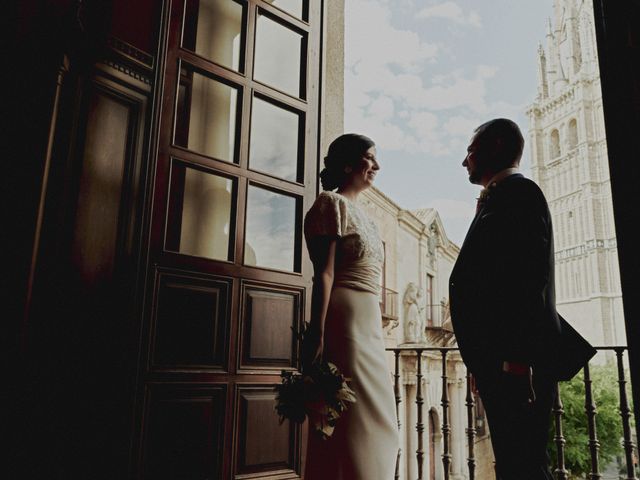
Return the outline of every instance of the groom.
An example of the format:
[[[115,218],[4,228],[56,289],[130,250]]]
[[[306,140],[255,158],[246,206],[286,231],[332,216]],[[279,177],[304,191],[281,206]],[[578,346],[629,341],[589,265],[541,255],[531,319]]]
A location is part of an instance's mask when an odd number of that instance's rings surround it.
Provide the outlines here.
[[[467,169],[470,181],[483,187],[478,201],[477,212],[465,239],[450,278],[450,302],[453,327],[463,360],[473,375],[487,415],[496,462],[497,479],[502,480],[552,480],[546,449],[551,409],[554,401],[557,381],[571,379],[596,352],[556,311],[554,285],[554,255],[551,219],[546,201],[538,185],[517,172],[524,145],[523,137],[516,123],[506,119],[495,119],[483,124],[475,130],[462,165]]]

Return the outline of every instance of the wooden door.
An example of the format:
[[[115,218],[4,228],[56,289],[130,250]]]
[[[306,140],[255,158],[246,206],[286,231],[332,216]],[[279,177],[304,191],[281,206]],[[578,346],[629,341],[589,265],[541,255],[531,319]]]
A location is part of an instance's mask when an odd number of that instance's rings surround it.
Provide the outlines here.
[[[299,478],[301,474],[302,436],[300,427],[286,422],[280,425],[274,410],[274,390],[281,371],[299,368],[299,347],[292,331],[300,327],[309,303],[311,271],[308,261],[303,259],[302,218],[316,195],[318,134],[319,60],[321,2],[295,1],[175,0],[170,4],[157,164],[155,179],[141,368],[136,475],[144,479]]]
[[[24,424],[20,426],[22,442],[18,469],[26,472],[24,478],[51,476],[55,478],[125,478],[128,472],[129,442],[133,423],[137,342],[140,326],[137,319],[136,299],[146,164],[144,156],[146,114],[151,90],[147,77],[134,78],[101,61],[93,66],[73,69],[65,80],[52,165],[48,175],[38,262],[36,266],[26,345],[29,355],[25,357]]]

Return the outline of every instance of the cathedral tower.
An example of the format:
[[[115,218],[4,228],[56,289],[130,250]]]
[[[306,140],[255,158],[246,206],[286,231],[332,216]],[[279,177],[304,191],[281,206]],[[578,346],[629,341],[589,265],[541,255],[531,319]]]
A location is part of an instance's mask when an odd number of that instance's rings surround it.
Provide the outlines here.
[[[553,220],[556,263],[556,289],[558,310],[577,329],[595,345],[612,344],[625,344],[624,324],[615,231],[602,106],[602,96],[597,60],[592,3],[582,0],[554,0],[553,18],[548,23],[545,47],[538,47],[538,96],[528,109],[532,175],[547,197]]]

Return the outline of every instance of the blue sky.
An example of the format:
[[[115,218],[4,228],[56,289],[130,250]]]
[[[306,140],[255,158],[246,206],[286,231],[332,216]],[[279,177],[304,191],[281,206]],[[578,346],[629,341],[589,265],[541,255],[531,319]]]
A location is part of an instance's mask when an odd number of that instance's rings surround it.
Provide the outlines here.
[[[482,122],[495,117],[507,117],[518,121],[527,139],[528,122],[524,111],[536,97],[537,81],[536,63],[538,42],[544,42],[547,19],[552,13],[552,0],[345,0],[345,131],[367,134],[376,142],[382,169],[376,181],[378,187],[404,208],[434,207],[440,212],[448,237],[460,246],[473,215],[479,187],[470,184],[461,163],[473,129]],[[530,174],[528,144],[521,168],[525,176]]]

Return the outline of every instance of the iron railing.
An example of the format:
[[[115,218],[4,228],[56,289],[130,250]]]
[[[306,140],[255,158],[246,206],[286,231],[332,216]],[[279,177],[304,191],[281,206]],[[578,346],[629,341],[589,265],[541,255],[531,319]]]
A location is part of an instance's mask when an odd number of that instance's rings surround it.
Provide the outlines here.
[[[416,353],[416,394],[415,398],[416,416],[417,447],[415,454],[417,465],[417,480],[426,480],[423,473],[425,459],[424,440],[425,426],[423,420],[424,398],[422,382],[424,375],[422,358],[426,352],[440,353],[442,364],[442,394],[440,404],[442,408],[442,453],[441,458],[444,480],[449,480],[451,473],[452,457],[450,440],[451,428],[449,415],[450,403],[448,391],[447,358],[450,353],[458,351],[458,347],[429,347],[402,346],[386,349],[394,354],[395,369],[393,373],[396,410],[398,417],[398,428],[401,429],[400,412],[400,405],[402,401],[400,379],[400,355],[404,352]],[[637,480],[634,464],[634,445],[631,432],[631,411],[627,396],[625,372],[623,357],[627,347],[623,346],[595,347],[599,351],[615,351],[618,377],[619,408],[622,425],[626,475],[625,480]],[[599,443],[596,428],[597,407],[592,391],[592,382],[588,363],[583,367],[585,391],[585,413],[587,421],[589,440],[585,448],[589,449],[591,461],[591,471],[587,477],[592,480],[601,478],[598,453]],[[466,460],[469,480],[475,480],[476,462],[474,447],[476,434],[474,412],[475,403],[471,382],[471,375],[466,372],[466,392],[465,403],[467,415],[467,426],[465,430],[467,439],[467,456]],[[557,451],[557,464],[554,472],[557,480],[568,480],[568,472],[565,465],[565,439],[562,428],[564,411],[559,389],[552,411],[555,427],[554,439]],[[398,450],[395,479],[399,480],[402,451]]]

